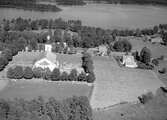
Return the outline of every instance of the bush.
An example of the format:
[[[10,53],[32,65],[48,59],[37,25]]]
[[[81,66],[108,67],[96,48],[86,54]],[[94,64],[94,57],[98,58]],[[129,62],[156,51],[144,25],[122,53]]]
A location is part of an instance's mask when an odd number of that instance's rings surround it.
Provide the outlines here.
[[[158,66],[159,65],[159,61],[157,59],[153,59],[152,62],[154,65]]]
[[[93,62],[90,54],[86,52],[84,54],[83,52],[82,61],[82,66],[84,70],[86,73],[90,73],[93,72],[94,67],[93,66]]]
[[[9,49],[5,49],[4,52],[3,50],[1,54],[6,57],[7,60],[10,61],[11,61],[13,56],[12,55],[12,51]]]
[[[49,80],[51,79],[51,75],[52,73],[49,68],[46,68],[44,71],[44,79]]]
[[[27,66],[24,70],[24,78],[27,79],[32,79],[33,77],[33,73],[32,68],[28,67]]]
[[[78,77],[78,81],[87,81],[87,77],[85,73],[83,72],[81,72]]]
[[[67,72],[63,72],[60,77],[60,80],[64,81],[68,81],[68,76]]]
[[[139,96],[138,98],[142,104],[146,104],[149,100],[153,99],[154,96],[153,96],[152,92],[148,92],[147,94],[143,94],[140,98]]]
[[[116,41],[113,46],[114,50],[118,52],[130,52],[132,48],[132,46],[130,42],[126,40],[118,40],[120,41]]]
[[[9,68],[7,72],[7,78],[12,79],[14,79],[14,72],[13,68]]]
[[[146,64],[139,61],[137,62],[138,68],[142,69],[146,69],[150,70],[154,69],[154,66],[153,66],[149,64],[146,65]]]
[[[14,79],[22,79],[24,75],[23,68],[21,66],[17,66],[13,69],[14,71]]]
[[[140,55],[140,61],[146,64],[149,64],[151,60],[151,51],[146,47],[145,47],[141,50]]]
[[[51,80],[54,81],[59,81],[60,79],[60,70],[57,68],[55,68],[52,72],[51,76]]]
[[[95,77],[94,73],[89,73],[89,75],[87,77],[87,82],[89,83],[93,83],[95,81]]]
[[[33,76],[36,78],[41,78],[42,77],[42,73],[43,69],[39,67],[38,68],[34,68],[33,71]]]
[[[166,73],[166,68],[162,68],[162,69],[158,71],[159,73],[164,74]]]
[[[77,81],[77,70],[76,69],[72,69],[68,77],[69,81]]]

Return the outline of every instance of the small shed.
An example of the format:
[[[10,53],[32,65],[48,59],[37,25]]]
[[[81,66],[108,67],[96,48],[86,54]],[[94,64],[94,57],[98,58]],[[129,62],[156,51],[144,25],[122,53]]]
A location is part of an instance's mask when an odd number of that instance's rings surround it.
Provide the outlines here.
[[[162,43],[163,41],[161,37],[154,37],[156,38],[152,38],[151,41],[153,43]]]

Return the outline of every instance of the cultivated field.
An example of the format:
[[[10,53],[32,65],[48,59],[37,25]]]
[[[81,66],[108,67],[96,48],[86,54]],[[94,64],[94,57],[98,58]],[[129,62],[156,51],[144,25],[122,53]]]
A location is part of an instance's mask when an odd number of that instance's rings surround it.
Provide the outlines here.
[[[144,93],[151,91],[154,93],[160,86],[163,86],[163,84],[152,71],[136,69],[124,68],[120,68],[113,57],[110,58],[106,57],[94,57],[95,74],[96,76],[95,86],[93,91],[91,100],[90,102],[93,108],[102,108],[110,106],[124,102],[133,102],[138,100],[137,97]]]
[[[92,87],[85,84],[75,84],[64,82],[65,83],[59,82],[48,82],[41,80],[42,81],[37,80],[33,79],[35,80],[24,81],[18,80],[17,82],[11,81],[10,81],[8,85],[0,91],[0,98],[2,98],[6,99],[10,98],[12,99],[17,97],[18,98],[31,99],[35,98],[39,96],[43,96],[46,100],[47,99],[50,97],[54,97],[58,100],[61,100],[68,97],[77,96],[85,96],[89,97],[92,89]]]

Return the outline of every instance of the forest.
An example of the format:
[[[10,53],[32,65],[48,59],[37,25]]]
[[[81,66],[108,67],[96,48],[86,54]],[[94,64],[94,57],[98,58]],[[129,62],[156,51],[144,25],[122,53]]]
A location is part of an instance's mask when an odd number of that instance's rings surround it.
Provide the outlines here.
[[[58,5],[85,5],[85,2],[82,0],[55,0]]]
[[[36,0],[0,0],[0,7],[4,7],[15,8],[28,10],[43,11],[53,11],[57,12],[62,10],[55,5],[51,5],[47,4],[49,5],[43,4],[36,4]]]
[[[165,0],[89,0],[87,1],[101,2],[105,1],[106,2],[112,4],[145,4],[160,5],[167,5],[167,1]]]
[[[52,97],[48,100],[46,102],[43,97],[39,96],[38,98],[34,98],[33,100],[27,100],[20,98],[21,99],[8,100],[0,99],[0,119],[3,120],[92,120],[92,110],[89,104],[87,97],[73,97],[65,99],[66,100],[59,101]]]

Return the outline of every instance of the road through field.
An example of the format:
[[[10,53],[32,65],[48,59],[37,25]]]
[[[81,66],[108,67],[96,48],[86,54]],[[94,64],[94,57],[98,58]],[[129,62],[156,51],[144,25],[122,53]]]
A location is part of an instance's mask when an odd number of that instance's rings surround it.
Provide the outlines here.
[[[95,56],[97,57],[93,57],[95,70],[94,68],[94,70],[96,77],[94,88],[90,102],[91,106],[95,109],[98,108],[102,108],[110,106],[124,102],[134,102],[138,100],[137,97],[151,90],[154,94],[156,90],[156,89],[160,87],[160,86],[164,86],[162,82],[154,75],[152,71],[136,69],[124,68],[120,68],[113,57],[99,57]]]

